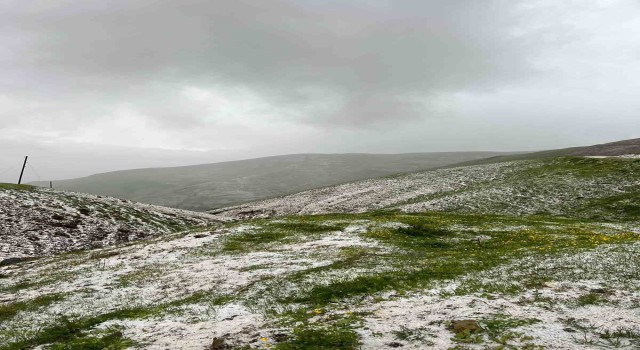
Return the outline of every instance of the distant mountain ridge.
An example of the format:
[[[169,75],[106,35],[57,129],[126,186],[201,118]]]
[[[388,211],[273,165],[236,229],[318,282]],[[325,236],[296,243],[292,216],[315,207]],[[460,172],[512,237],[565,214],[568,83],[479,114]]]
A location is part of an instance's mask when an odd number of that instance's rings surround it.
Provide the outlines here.
[[[640,138],[625,140],[595,145],[542,151],[520,154],[500,155],[483,159],[467,161],[452,165],[453,166],[475,165],[496,163],[501,162],[519,160],[528,160],[549,158],[561,156],[619,156],[629,154],[640,154]]]
[[[55,189],[104,195],[141,202],[183,209],[203,211],[290,194],[306,190],[348,182],[400,173],[431,169],[465,161],[480,159],[505,154],[497,152],[440,152],[434,153],[382,154],[298,154],[189,166],[127,170],[98,174],[81,178],[53,182]],[[47,186],[50,184],[36,182],[35,185]]]
[[[529,160],[568,156],[617,156],[627,154],[640,154],[640,139],[632,139],[603,144],[527,153],[473,152],[448,152],[393,154],[296,154],[189,166],[127,170],[104,173],[81,178],[53,182],[56,189],[110,196],[134,201],[190,210],[207,211],[297,193],[303,191],[392,175],[433,169],[488,164],[519,160]],[[37,182],[32,184],[48,187],[49,183]]]
[[[571,151],[570,155],[579,156],[616,156],[630,154],[640,154],[640,138],[632,139],[608,143],[579,148]]]

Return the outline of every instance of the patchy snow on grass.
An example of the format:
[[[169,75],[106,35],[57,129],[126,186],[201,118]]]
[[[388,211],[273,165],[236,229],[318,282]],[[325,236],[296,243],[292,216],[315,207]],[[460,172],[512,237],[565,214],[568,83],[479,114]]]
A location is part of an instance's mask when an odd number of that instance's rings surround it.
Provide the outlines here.
[[[319,189],[306,191],[287,196],[224,209],[216,211],[220,215],[242,218],[253,217],[270,217],[275,216],[332,213],[338,212],[347,213],[353,212],[358,213],[385,208],[433,194],[454,191],[471,186],[476,183],[501,179],[508,175],[515,163],[500,163],[488,165],[436,170],[391,177],[367,180]],[[527,165],[520,165],[521,169]]]
[[[503,298],[485,298],[473,295],[442,298],[438,297],[417,295],[383,302],[364,310],[374,313],[365,317],[364,328],[358,332],[362,335],[364,349],[377,349],[388,348],[390,344],[399,343],[403,348],[416,349],[423,349],[430,346],[436,349],[447,349],[456,345],[464,345],[469,349],[484,349],[488,345],[499,346],[498,338],[506,339],[507,344],[520,348],[526,345],[552,349],[600,349],[607,344],[598,335],[625,329],[640,335],[640,312],[613,305],[592,305],[576,308],[565,305],[557,305],[552,308],[543,306],[523,304],[521,297]],[[485,328],[488,332],[479,332],[480,337],[475,340],[476,344],[467,344],[465,337],[458,337],[450,328],[451,321],[470,320],[476,321],[481,328]],[[498,333],[492,334],[488,324],[502,322],[511,326]],[[633,349],[637,347],[630,340],[620,337],[620,348]],[[554,291],[549,291],[545,297],[554,298]],[[414,334],[408,340],[402,334]],[[593,344],[582,340],[592,340]],[[580,327],[589,328],[587,332]],[[466,335],[471,339],[472,334]]]
[[[242,305],[234,304],[228,304],[212,310],[208,310],[200,315],[192,315],[188,318],[170,315],[162,318],[138,320],[115,320],[106,322],[101,326],[105,328],[114,325],[123,326],[123,335],[139,344],[144,349],[156,350],[172,349],[176,348],[188,350],[201,350],[207,348],[211,343],[213,338],[233,339],[226,341],[228,345],[243,346],[249,344],[259,345],[263,343],[259,339],[268,336],[267,332],[260,332],[257,328],[265,322],[263,315],[253,313]]]
[[[183,349],[201,349],[209,343],[213,337],[223,336],[247,343],[259,338],[255,330],[263,323],[263,313],[238,303],[212,305],[208,299],[179,302],[197,293],[204,293],[212,297],[231,295],[239,290],[255,288],[260,294],[262,286],[259,282],[302,271],[328,265],[340,258],[342,249],[357,247],[372,249],[378,247],[377,242],[364,239],[357,234],[363,230],[361,224],[353,224],[343,231],[334,231],[294,243],[238,254],[228,254],[220,250],[220,240],[234,235],[249,234],[260,227],[245,225],[162,237],[150,240],[135,242],[125,246],[87,252],[64,258],[53,257],[19,266],[6,266],[0,272],[9,276],[2,279],[2,287],[21,286],[19,294],[10,289],[0,290],[0,300],[8,304],[32,299],[57,292],[67,296],[63,300],[36,311],[21,312],[9,322],[0,325],[0,343],[10,341],[10,337],[2,339],[2,334],[29,334],[41,327],[57,322],[60,315],[79,317],[92,317],[116,310],[135,308],[152,308],[176,301],[179,305],[170,308],[175,312],[163,313],[144,319],[109,321],[102,326],[117,324],[125,327],[125,336],[145,344],[145,348],[160,349],[179,340]],[[269,303],[268,294],[262,294],[260,304]],[[353,269],[352,273],[366,273],[371,271]],[[328,280],[342,276],[323,276]]]
[[[583,156],[586,158],[600,159],[613,158],[632,159],[640,159],[640,154],[623,154],[625,155],[607,156]]]
[[[637,259],[640,253],[640,243],[620,246],[603,245],[594,250],[546,259],[527,259],[447,283],[432,290],[404,297],[392,296],[385,301],[356,310],[372,313],[364,318],[364,327],[358,332],[362,336],[364,349],[381,349],[392,345],[410,349],[420,349],[430,346],[439,350],[462,345],[469,349],[481,349],[506,343],[515,347],[534,346],[550,349],[599,349],[613,347],[624,349],[637,349],[640,345],[640,287],[637,283],[640,271]],[[483,330],[476,334],[456,335],[450,328],[451,321],[474,320]],[[542,277],[548,280],[533,290],[522,285],[528,277]],[[505,285],[517,285],[525,288],[522,292],[511,294],[500,294]],[[479,281],[477,291],[466,289],[469,294],[454,295],[470,282]],[[497,323],[510,327],[497,331],[491,327]],[[625,280],[619,276],[629,276]]]
[[[377,241],[363,237],[364,231],[385,226],[395,227],[400,225],[356,220],[341,230],[303,237],[300,241],[283,244],[273,243],[254,251],[224,252],[222,240],[236,236],[257,234],[263,228],[259,225],[238,225],[214,230],[170,235],[127,245],[60,257],[53,257],[19,266],[6,266],[0,272],[9,276],[2,280],[3,288],[32,282],[18,293],[4,289],[0,294],[0,300],[7,302],[24,301],[52,293],[65,293],[65,299],[35,310],[22,312],[0,326],[0,342],[10,342],[12,334],[33,334],[36,330],[59,321],[61,315],[73,317],[91,317],[122,309],[138,308],[156,310],[159,305],[171,304],[141,318],[108,320],[97,328],[120,326],[124,336],[146,349],[165,349],[180,344],[180,349],[204,349],[215,338],[224,338],[227,345],[267,349],[279,327],[268,315],[270,311],[282,312],[284,306],[276,303],[281,297],[338,280],[348,280],[387,270],[383,264],[350,266],[304,274],[306,270],[327,266],[342,259],[344,249],[363,249],[390,252],[390,248]],[[554,349],[595,349],[604,347],[611,341],[623,349],[632,349],[636,344],[633,336],[640,333],[640,295],[636,283],[640,268],[634,258],[640,255],[640,243],[624,245],[603,245],[591,251],[568,252],[562,256],[525,258],[506,265],[441,283],[429,290],[402,295],[389,292],[359,300],[350,311],[363,312],[362,325],[356,328],[365,349],[380,349],[401,346],[408,349],[436,348],[445,349],[459,345],[474,350],[505,343],[516,347],[539,346]],[[482,330],[457,336],[450,328],[451,321],[474,320]],[[526,285],[530,277],[545,276],[545,280],[534,288]],[[243,299],[228,301],[224,299],[241,291],[246,295]],[[510,284],[521,287],[520,291],[506,293]],[[327,317],[345,312],[327,310]],[[294,282],[289,277],[299,272],[303,273]],[[202,292],[204,299],[188,299]]]
[[[638,174],[638,164],[635,160],[623,161],[619,158],[602,160],[595,164],[582,164],[583,158],[559,158],[530,161],[517,161],[428,171],[356,182],[298,193],[286,196],[218,210],[214,212],[238,218],[261,218],[291,215],[342,213],[360,213],[377,210],[399,210],[412,213],[431,211],[454,211],[464,213],[512,215],[530,215],[545,214],[587,217],[598,209],[589,205],[595,200],[636,191],[638,187],[637,178],[629,174]],[[585,212],[575,211],[583,208]]]

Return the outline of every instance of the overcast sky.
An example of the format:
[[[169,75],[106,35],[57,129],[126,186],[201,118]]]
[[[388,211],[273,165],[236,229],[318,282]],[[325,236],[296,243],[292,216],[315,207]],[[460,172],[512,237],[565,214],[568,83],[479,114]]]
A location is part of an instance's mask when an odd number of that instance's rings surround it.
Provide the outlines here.
[[[532,150],[589,144],[640,137],[640,1],[636,0],[252,0],[56,0],[3,0],[0,4],[0,181],[15,181],[24,154],[32,158],[26,181],[68,178],[117,169],[194,164],[278,154],[315,152],[330,153],[362,152],[383,153],[478,150]]]

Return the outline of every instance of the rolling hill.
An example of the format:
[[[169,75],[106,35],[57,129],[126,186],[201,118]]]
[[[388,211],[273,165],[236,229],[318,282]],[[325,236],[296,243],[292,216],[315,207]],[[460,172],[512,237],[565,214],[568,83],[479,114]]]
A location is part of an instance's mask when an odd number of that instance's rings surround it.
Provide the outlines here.
[[[632,219],[640,214],[640,160],[632,158],[614,158],[558,157],[535,160],[516,161],[433,170],[360,181],[302,192],[295,194],[218,210],[210,212],[219,215],[243,218],[339,213],[359,213],[381,210],[399,210],[405,212],[439,211],[469,213],[523,215],[547,214],[586,218],[595,216],[598,209],[616,202],[621,212],[618,218],[625,212]]]
[[[469,160],[484,158],[499,154],[490,152],[446,152],[437,153],[394,154],[390,155],[376,154],[302,154],[270,157],[192,166],[129,170],[98,174],[83,178],[53,182],[56,189],[104,195],[136,201],[183,209],[203,211],[261,199],[270,198],[314,188],[405,172],[434,168]],[[49,182],[33,184],[49,187]]]
[[[640,163],[637,159],[640,152],[640,138],[600,145],[515,155],[501,156],[467,162],[428,171],[400,174],[374,179],[370,179],[305,191],[291,195],[211,211],[212,213],[243,218],[336,213],[358,213],[376,210],[401,210],[407,212],[438,211],[449,211],[491,213],[508,213],[513,215],[550,214],[562,213],[576,215],[586,206],[596,206],[599,200],[603,205],[609,196],[614,196],[629,192],[627,200],[631,207],[640,197]],[[637,209],[631,213],[638,214]]]

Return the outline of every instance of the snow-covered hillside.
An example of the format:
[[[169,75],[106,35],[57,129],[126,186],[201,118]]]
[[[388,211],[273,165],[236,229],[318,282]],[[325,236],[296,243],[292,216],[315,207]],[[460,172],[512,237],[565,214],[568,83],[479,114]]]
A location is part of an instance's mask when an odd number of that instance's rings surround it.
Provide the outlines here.
[[[218,210],[211,213],[241,218],[271,217],[275,216],[335,213],[361,213],[374,210],[400,210],[404,212],[441,211],[473,213],[521,215],[544,214],[563,215],[573,217],[597,217],[603,206],[607,207],[609,201],[619,204],[627,200],[633,206],[634,198],[640,198],[640,160],[631,157],[599,159],[576,157],[563,157],[543,160],[520,161],[442,169],[362,181],[307,191],[291,195]],[[616,198],[625,195],[630,198]]]
[[[131,202],[114,198],[58,191],[28,186],[0,184],[0,261],[7,258],[34,257],[65,252],[73,250],[102,247],[187,229],[197,226],[212,225],[222,221],[212,215]]]

